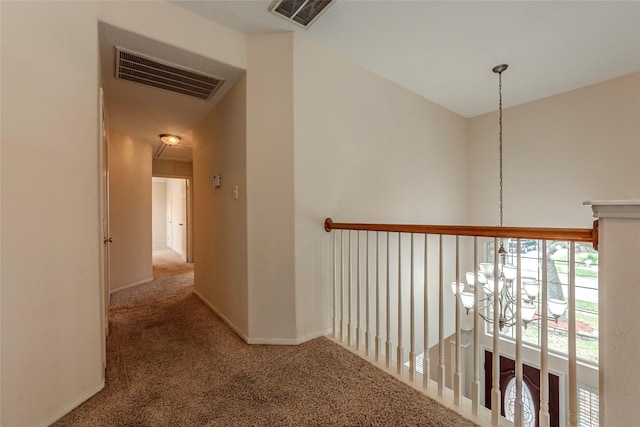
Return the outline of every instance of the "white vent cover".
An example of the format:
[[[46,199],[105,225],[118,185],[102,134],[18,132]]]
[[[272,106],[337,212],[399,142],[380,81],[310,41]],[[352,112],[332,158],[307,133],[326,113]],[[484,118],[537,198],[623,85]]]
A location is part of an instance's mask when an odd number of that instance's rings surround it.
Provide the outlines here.
[[[334,0],[274,0],[269,7],[269,11],[290,21],[307,28],[317,20],[320,16]]]
[[[116,45],[116,78],[130,81],[198,98],[204,100],[209,100],[225,80],[204,73],[124,49]]]

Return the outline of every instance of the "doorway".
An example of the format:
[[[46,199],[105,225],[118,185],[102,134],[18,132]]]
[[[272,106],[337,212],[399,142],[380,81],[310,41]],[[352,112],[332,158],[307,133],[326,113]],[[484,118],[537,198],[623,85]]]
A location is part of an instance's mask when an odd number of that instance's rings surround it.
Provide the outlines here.
[[[190,179],[183,178],[152,177],[152,244],[154,249],[166,247],[178,253],[184,262],[192,262],[191,239],[190,200]]]

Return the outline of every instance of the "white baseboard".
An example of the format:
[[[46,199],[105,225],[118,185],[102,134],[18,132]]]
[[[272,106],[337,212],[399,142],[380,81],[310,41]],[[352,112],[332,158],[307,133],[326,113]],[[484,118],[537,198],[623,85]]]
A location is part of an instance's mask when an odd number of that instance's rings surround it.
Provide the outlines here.
[[[329,327],[320,331],[296,339],[284,338],[262,338],[248,337],[245,333],[241,331],[225,316],[196,290],[193,291],[200,300],[204,303],[230,327],[248,344],[255,345],[297,345],[322,336],[326,336],[332,333],[333,329]]]
[[[295,345],[299,344],[298,340],[294,339],[280,338],[249,338],[245,340],[248,344],[257,345]]]
[[[90,398],[103,389],[105,385],[104,381],[97,386],[93,388],[76,399],[56,412],[45,420],[36,425],[39,427],[45,427],[49,426],[67,414]]]
[[[332,335],[333,333],[333,327],[328,327],[324,329],[319,331],[305,336],[298,339],[299,344],[324,336]]]
[[[112,290],[109,291],[110,295],[126,289],[127,289],[143,284],[153,281],[153,277],[151,277],[139,281],[122,286]]]
[[[299,338],[293,339],[264,338],[249,338],[246,340],[248,344],[254,344],[277,345],[298,345],[322,336],[326,336],[332,334],[333,330],[330,326],[327,328],[322,330]]]
[[[249,343],[248,338],[244,332],[243,332],[207,300],[196,290],[194,289],[195,295],[206,305],[219,317],[238,335],[246,342]]]

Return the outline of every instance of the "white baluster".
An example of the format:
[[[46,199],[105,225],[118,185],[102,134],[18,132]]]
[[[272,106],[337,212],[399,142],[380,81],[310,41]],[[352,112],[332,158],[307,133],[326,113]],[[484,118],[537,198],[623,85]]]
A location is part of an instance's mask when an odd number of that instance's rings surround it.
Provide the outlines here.
[[[500,375],[499,354],[499,289],[498,282],[499,276],[498,241],[497,237],[494,241],[494,277],[493,300],[493,338],[492,383],[492,425],[499,425],[499,421],[501,409],[501,399],[499,379]]]
[[[550,423],[549,404],[548,369],[548,292],[547,269],[547,240],[542,240],[542,281],[541,336],[541,348],[540,391],[540,400],[539,427],[549,427]]]
[[[379,232],[376,232],[376,285],[376,326],[375,349],[375,360],[378,361],[380,360],[380,355],[382,340],[380,333],[380,297],[379,264]]]
[[[430,387],[430,366],[429,343],[429,317],[428,278],[428,236],[426,233],[424,236],[424,281],[423,285],[424,301],[424,343],[423,366],[423,387],[428,388]]]
[[[517,249],[516,276],[516,338],[515,361],[516,389],[516,396],[514,416],[514,421],[515,427],[521,427],[523,421],[522,388],[522,377],[523,373],[522,358],[522,311],[521,313],[522,297],[521,268],[521,251]],[[521,243],[520,239],[517,239],[516,248],[521,248]]]
[[[478,260],[478,238],[474,236],[474,254],[473,258],[474,272],[474,311],[473,315],[474,331],[474,345],[473,349],[474,355],[474,370],[472,388],[472,411],[474,415],[479,415],[480,407],[480,332],[479,309],[479,295]]]
[[[444,396],[445,378],[445,360],[444,337],[444,288],[443,265],[443,236],[439,234],[439,354],[438,377],[438,396]]]
[[[578,425],[578,407],[577,384],[577,371],[576,326],[575,283],[576,279],[575,270],[575,242],[571,242],[569,251],[569,273],[568,306],[569,338],[568,376],[569,392],[569,425],[572,427]]]
[[[367,230],[366,235],[366,264],[365,281],[366,299],[365,308],[366,312],[365,323],[365,355],[369,355],[370,351],[370,342],[371,338],[370,323],[370,312],[369,277],[369,234],[370,234]]]
[[[352,346],[352,303],[351,299],[352,295],[352,276],[351,245],[351,229],[348,232],[348,299],[348,307],[347,340],[348,346]]]
[[[343,235],[344,231],[340,229],[340,268],[341,272],[340,279],[340,341],[343,342],[344,340],[344,272],[345,274],[344,265],[344,248]]]
[[[336,261],[337,251],[336,247],[337,239],[337,233],[333,230],[332,243],[332,254],[333,284],[333,335],[335,339],[338,335],[337,318],[337,308],[338,310],[337,301],[337,289],[336,291],[337,283],[336,277],[337,275],[337,265]]]
[[[386,347],[385,358],[386,366],[390,368],[391,360],[391,351],[392,347],[391,338],[391,323],[390,290],[390,239],[389,232],[387,232],[386,265],[386,333]]]
[[[357,241],[356,251],[357,255],[356,265],[357,271],[356,280],[357,278],[356,295],[356,312],[357,316],[356,329],[356,350],[360,350],[361,332],[361,282],[360,253],[360,231],[356,231]]]
[[[403,368],[403,358],[402,335],[402,277],[401,273],[402,269],[401,260],[401,233],[398,233],[398,334],[397,357],[397,373],[401,375]]]
[[[455,240],[455,251],[456,285],[455,327],[455,358],[454,389],[454,405],[460,405],[461,387],[462,389],[461,358],[461,317],[460,308],[461,310],[460,283],[459,240],[459,236],[456,235]]]
[[[414,382],[416,369],[415,356],[415,311],[414,288],[414,234],[411,232],[411,248],[410,253],[411,261],[410,294],[410,348],[409,357],[410,361],[409,374],[410,380]]]

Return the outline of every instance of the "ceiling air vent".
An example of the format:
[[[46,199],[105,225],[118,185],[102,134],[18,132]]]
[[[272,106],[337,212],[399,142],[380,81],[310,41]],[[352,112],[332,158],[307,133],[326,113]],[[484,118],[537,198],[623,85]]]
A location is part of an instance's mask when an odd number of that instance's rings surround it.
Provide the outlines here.
[[[274,0],[269,7],[269,11],[286,19],[307,28],[318,19],[318,17],[336,0]]]
[[[130,81],[198,98],[204,100],[209,100],[216,91],[222,84],[224,80],[216,77],[134,52],[116,46],[116,78]]]

